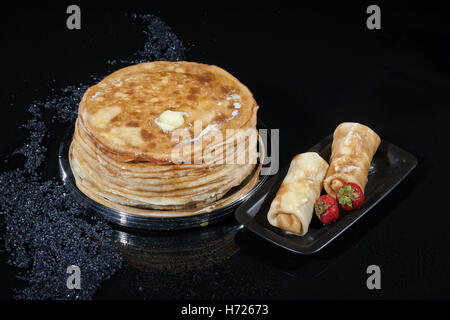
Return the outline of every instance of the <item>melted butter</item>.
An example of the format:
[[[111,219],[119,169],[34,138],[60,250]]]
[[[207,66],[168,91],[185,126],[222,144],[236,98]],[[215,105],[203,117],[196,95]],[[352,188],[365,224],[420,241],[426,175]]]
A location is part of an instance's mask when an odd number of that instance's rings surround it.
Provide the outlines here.
[[[187,114],[183,112],[173,111],[169,110],[165,110],[157,119],[156,117],[155,122],[164,132],[171,131],[182,126],[184,123],[184,118]]]

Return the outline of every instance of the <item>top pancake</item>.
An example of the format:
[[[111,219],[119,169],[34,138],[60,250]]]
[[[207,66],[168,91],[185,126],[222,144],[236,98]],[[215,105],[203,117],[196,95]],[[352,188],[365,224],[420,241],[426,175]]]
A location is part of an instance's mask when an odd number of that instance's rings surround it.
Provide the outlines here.
[[[211,125],[220,130],[225,140],[225,130],[255,127],[257,105],[250,91],[229,73],[216,66],[187,62],[175,62],[157,61],[159,62],[144,63],[120,69],[108,76],[99,83],[89,88],[85,93],[79,107],[79,117],[81,125],[90,138],[94,140],[100,149],[118,160],[125,161],[153,161],[157,163],[171,163],[171,150],[178,143],[171,140],[171,133],[160,128],[154,121],[166,110],[183,112],[184,124],[179,128],[189,132],[191,138],[198,137],[199,130],[194,131],[194,121],[201,120],[201,131]]]

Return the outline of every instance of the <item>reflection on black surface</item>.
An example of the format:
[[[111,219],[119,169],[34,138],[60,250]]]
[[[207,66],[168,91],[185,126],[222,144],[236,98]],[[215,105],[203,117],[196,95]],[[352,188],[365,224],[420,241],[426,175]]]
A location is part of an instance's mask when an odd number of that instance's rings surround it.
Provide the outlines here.
[[[234,241],[235,234],[243,227],[233,219],[228,219],[225,222],[208,227],[176,232],[144,232],[121,228],[114,228],[113,239],[122,255],[125,262],[144,272],[158,272],[162,271],[179,272],[204,269],[220,263],[228,259],[238,251],[238,247]]]
[[[245,255],[294,278],[305,279],[318,277],[344,258],[351,248],[356,247],[360,239],[385,218],[396,208],[397,201],[405,197],[410,192],[406,192],[400,187],[390,195],[365,218],[358,222],[358,228],[353,228],[336,240],[328,247],[316,254],[307,256],[295,254],[274,245],[247,230],[232,218],[228,219],[222,223],[208,227],[176,232],[144,232],[115,226],[113,238],[126,263],[144,272],[170,272],[174,273],[203,270],[213,266],[220,265],[240,251],[240,255]]]

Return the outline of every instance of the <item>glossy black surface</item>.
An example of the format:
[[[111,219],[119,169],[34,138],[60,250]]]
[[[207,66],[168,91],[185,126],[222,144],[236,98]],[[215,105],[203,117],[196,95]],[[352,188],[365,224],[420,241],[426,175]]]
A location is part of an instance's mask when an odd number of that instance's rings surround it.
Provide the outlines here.
[[[267,213],[276,194],[287,173],[289,166],[287,166],[277,174],[259,190],[249,197],[236,211],[235,216],[237,221],[253,232],[277,245],[293,252],[303,254],[313,254],[322,249],[368,212],[403,180],[417,164],[417,159],[407,152],[388,142],[383,140],[374,156],[369,171],[368,180],[365,190],[365,200],[362,207],[351,212],[341,211],[339,220],[329,225],[324,225],[313,215],[308,231],[304,236],[297,236],[285,233],[278,228],[271,226],[267,219]],[[323,159],[330,159],[331,152],[332,136],[329,136],[307,151],[318,152]]]
[[[106,74],[114,69],[106,60],[125,57],[142,48],[144,38],[141,27],[131,23],[124,13],[151,12],[161,17],[189,48],[188,59],[218,65],[228,70],[250,88],[260,105],[258,115],[270,128],[280,128],[280,168],[284,167],[299,150],[306,150],[344,121],[358,121],[371,127],[384,139],[407,150],[418,158],[418,167],[361,220],[320,252],[310,256],[296,255],[268,242],[244,228],[232,231],[223,243],[228,251],[214,250],[202,268],[169,270],[137,268],[130,263],[102,285],[95,298],[169,299],[173,298],[302,299],[385,299],[400,298],[433,299],[450,298],[449,213],[447,201],[449,148],[450,86],[450,12],[448,8],[410,1],[378,2],[382,9],[382,30],[370,31],[365,26],[367,3],[347,4],[336,2],[309,4],[299,2],[297,7],[242,7],[243,3],[230,3],[219,6],[180,5],[125,1],[120,3],[82,3],[82,30],[68,31],[65,25],[67,4],[43,5],[5,4],[1,11],[0,46],[2,56],[0,139],[1,158],[23,142],[24,132],[19,127],[28,117],[26,110],[33,99],[44,98],[52,91],[70,84],[89,83],[91,74]],[[15,278],[16,271],[7,265],[8,253],[0,250],[0,298],[11,298],[14,288],[23,284]],[[59,177],[57,154],[60,140],[67,129],[56,125],[47,142],[49,158],[43,169],[47,177]],[[366,268],[374,264],[381,268],[381,290],[368,290]],[[7,168],[24,165],[20,157],[0,166]],[[183,250],[177,245],[173,250]]]

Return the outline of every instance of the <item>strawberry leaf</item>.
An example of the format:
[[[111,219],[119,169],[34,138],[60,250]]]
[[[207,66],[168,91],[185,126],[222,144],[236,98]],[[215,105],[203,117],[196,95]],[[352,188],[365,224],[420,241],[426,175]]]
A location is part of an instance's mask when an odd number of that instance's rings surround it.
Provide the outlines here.
[[[354,191],[356,190],[352,187],[353,186],[347,185],[341,188],[340,187],[337,197],[339,201],[339,204],[344,205],[351,207],[353,206],[352,204],[352,200],[358,198],[360,195]]]
[[[314,204],[315,210],[315,211],[318,216],[319,217],[327,211],[330,206],[321,200],[318,200],[320,201]]]
[[[344,205],[346,205],[352,207],[352,199],[351,201],[350,197],[346,196],[341,196],[343,197],[339,197],[339,204]]]

